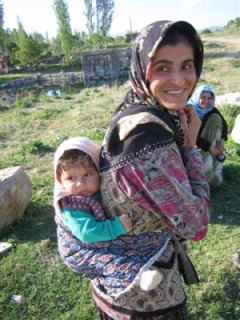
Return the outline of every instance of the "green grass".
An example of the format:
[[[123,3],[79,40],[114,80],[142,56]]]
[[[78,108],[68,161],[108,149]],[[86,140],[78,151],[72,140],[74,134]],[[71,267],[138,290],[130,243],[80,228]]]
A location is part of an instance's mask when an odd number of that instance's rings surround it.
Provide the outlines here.
[[[28,100],[27,104],[5,106],[1,109],[0,126],[0,148],[1,154],[0,169],[21,164],[33,183],[33,193],[27,209],[23,217],[9,226],[0,229],[0,240],[11,243],[13,247],[9,252],[0,255],[0,319],[7,320],[80,320],[96,320],[97,316],[91,297],[88,280],[76,275],[63,264],[58,255],[57,247],[56,228],[52,203],[53,177],[53,155],[56,148],[64,139],[78,135],[88,136],[96,142],[101,143],[113,111],[121,101],[129,85],[125,84],[111,88],[107,86],[83,89],[77,94],[72,95],[70,100],[62,98],[46,100],[44,96],[39,95],[36,100]],[[221,187],[211,190],[212,214],[207,236],[201,242],[190,242],[189,253],[199,274],[201,284],[187,287],[188,307],[191,320],[240,320],[239,282],[239,269],[233,264],[232,255],[240,250],[240,146],[235,144],[229,136],[226,146],[227,159],[224,165],[224,182]],[[215,81],[218,92],[227,93],[226,88],[231,87],[228,77],[233,77],[235,82],[238,83],[240,68],[237,75],[230,68],[227,77],[217,76],[220,67],[210,60],[216,67]],[[240,111],[240,107],[228,105],[221,109],[231,129],[236,116]],[[22,301],[19,305],[11,301],[12,295],[22,295]]]

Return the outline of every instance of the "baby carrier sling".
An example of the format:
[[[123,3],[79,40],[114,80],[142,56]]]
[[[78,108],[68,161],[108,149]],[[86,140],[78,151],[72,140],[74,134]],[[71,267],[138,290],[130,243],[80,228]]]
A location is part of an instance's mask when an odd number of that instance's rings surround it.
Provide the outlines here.
[[[153,144],[159,140],[159,135],[163,135],[163,143],[169,143],[170,140],[174,139],[179,149],[181,156],[183,151],[183,133],[180,121],[177,116],[170,114],[165,110],[161,110],[160,108],[151,108],[144,105],[137,105],[124,110],[117,114],[110,126],[106,136],[106,142],[105,147],[103,147],[100,159],[100,173],[108,172],[120,166],[124,163],[141,149],[142,145]],[[198,283],[199,279],[196,271],[185,250],[181,244],[186,240],[177,238],[175,234],[171,233],[171,236],[176,256],[178,260],[179,270],[184,280],[187,285]],[[141,113],[149,113],[163,121],[172,131],[172,133],[163,127],[158,123],[152,123],[154,122],[143,124],[138,126],[130,132],[126,139],[120,141],[118,130],[118,123],[123,117]],[[159,262],[155,262],[155,265],[160,268],[171,268],[171,264],[167,265]]]

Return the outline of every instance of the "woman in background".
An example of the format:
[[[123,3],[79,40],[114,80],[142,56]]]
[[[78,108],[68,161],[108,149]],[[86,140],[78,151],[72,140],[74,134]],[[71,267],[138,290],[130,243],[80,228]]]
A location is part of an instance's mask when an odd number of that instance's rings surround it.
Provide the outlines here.
[[[222,172],[223,167],[223,163],[226,159],[226,155],[224,153],[224,142],[227,140],[228,128],[227,124],[224,118],[220,112],[215,106],[215,94],[213,90],[210,86],[206,85],[200,85],[196,90],[190,99],[189,99],[188,103],[194,106],[202,122],[202,123],[196,143],[201,153],[204,165],[204,170],[208,181],[211,186],[217,186],[221,184],[223,179]]]

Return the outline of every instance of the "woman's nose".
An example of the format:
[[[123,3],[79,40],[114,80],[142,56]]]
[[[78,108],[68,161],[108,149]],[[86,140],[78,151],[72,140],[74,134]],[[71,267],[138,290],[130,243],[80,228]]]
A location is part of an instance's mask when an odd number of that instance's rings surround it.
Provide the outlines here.
[[[183,85],[184,83],[184,79],[182,74],[181,71],[176,70],[172,73],[171,78],[171,82],[179,86],[179,87]]]

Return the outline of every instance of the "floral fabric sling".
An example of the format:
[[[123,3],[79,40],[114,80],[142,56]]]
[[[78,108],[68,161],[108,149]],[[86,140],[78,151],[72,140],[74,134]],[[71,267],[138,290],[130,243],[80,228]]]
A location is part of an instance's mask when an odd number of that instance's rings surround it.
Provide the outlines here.
[[[150,237],[154,234],[164,237],[165,232],[158,218],[154,219],[151,213],[144,209],[144,216],[151,215],[151,219],[156,227],[158,223],[161,232],[147,233],[148,226],[145,230],[137,223],[138,218],[143,215],[143,208],[130,199],[117,187],[116,177],[116,169],[131,161],[133,157],[141,157],[141,152],[147,154],[155,149],[176,141],[181,151],[182,138],[177,129],[176,124],[174,119],[169,117],[164,111],[144,106],[137,106],[137,107],[124,110],[115,118],[108,132],[108,140],[102,152],[101,162],[100,167],[102,179],[101,191],[103,200],[103,205],[104,211],[111,215],[111,211],[120,214],[123,212],[130,212],[134,218],[135,232],[140,233],[146,232]],[[97,278],[92,281],[92,289],[95,302],[102,310],[108,309],[107,314],[117,320],[117,312],[120,320],[120,313],[130,317],[125,319],[152,319],[161,319],[161,315],[165,314],[176,309],[182,308],[186,301],[186,296],[181,282],[180,271],[183,275],[184,280],[188,284],[198,283],[198,278],[195,270],[193,266],[181,244],[175,236],[170,233],[170,239],[165,249],[154,263],[161,271],[163,275],[163,281],[154,289],[149,292],[142,291],[136,286],[132,286],[131,289],[115,299],[112,299],[101,287]],[[151,124],[151,131],[149,131],[149,124],[144,124],[136,129],[129,133],[128,138],[123,141],[119,140],[117,124],[121,118],[130,116],[136,113],[147,113],[159,119],[164,119],[168,126],[172,129],[172,134],[161,125],[157,123],[153,125],[154,118],[150,118]],[[140,151],[143,145],[147,147]],[[148,304],[151,300],[151,306]]]

